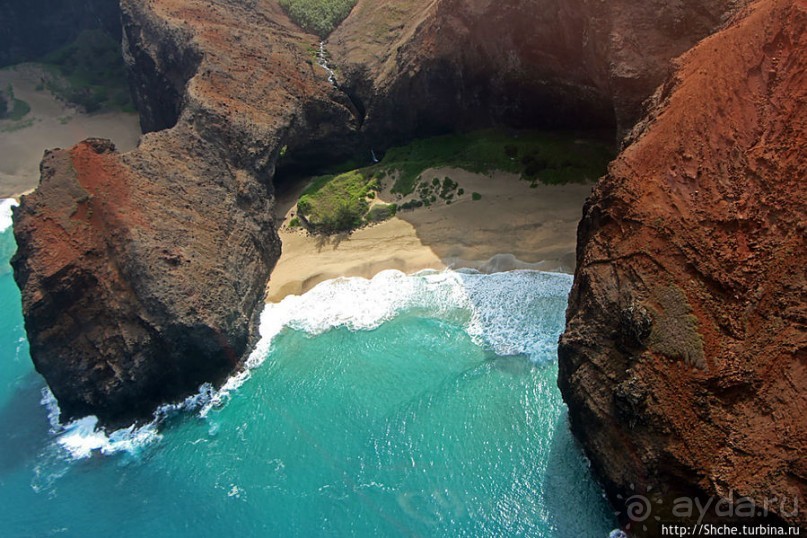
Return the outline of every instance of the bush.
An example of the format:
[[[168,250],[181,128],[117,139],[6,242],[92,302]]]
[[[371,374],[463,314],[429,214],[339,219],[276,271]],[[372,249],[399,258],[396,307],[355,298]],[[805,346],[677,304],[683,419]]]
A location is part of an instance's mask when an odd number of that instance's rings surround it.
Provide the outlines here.
[[[4,95],[0,91],[0,118],[7,118],[13,121],[21,121],[30,111],[30,105],[26,102],[15,97],[13,86],[9,84]]]
[[[548,168],[548,162],[540,156],[532,155],[527,155],[522,158],[522,163],[524,167],[523,174],[526,178],[531,179],[537,178],[539,174]]]
[[[482,195],[481,194],[477,192],[473,192],[472,195],[472,200],[474,201],[478,201],[482,199]]]
[[[397,204],[387,204],[383,205],[379,204],[372,207],[367,216],[368,222],[381,222],[392,218],[397,213]]]
[[[30,105],[26,102],[22,100],[18,99],[14,99],[13,104],[13,108],[9,116],[10,120],[18,121],[24,118],[31,110]]]
[[[290,220],[289,224],[289,228],[297,228],[301,227],[301,222],[299,218],[298,217],[294,217]]]
[[[333,176],[324,176],[314,179],[311,185],[298,200],[297,209],[299,215],[306,218],[312,231],[329,234],[350,231],[361,226],[369,208],[367,197],[373,184],[362,172],[355,171]]]
[[[417,208],[423,207],[425,205],[424,201],[418,200],[411,200],[406,202],[400,206],[400,210],[413,210]]]
[[[440,193],[440,197],[444,199],[450,199],[454,195],[450,193],[452,193],[459,185],[448,177],[445,177],[442,183],[442,188]]]
[[[298,26],[323,38],[329,34],[348,16],[357,0],[279,0],[280,5],[289,16]]]

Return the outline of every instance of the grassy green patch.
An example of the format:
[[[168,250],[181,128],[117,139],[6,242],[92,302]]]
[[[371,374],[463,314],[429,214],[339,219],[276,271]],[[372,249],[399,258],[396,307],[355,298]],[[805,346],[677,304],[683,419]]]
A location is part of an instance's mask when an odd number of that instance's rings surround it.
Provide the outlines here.
[[[0,132],[9,133],[19,131],[31,127],[34,123],[34,118],[28,118],[28,119],[5,126],[0,128]]]
[[[379,204],[372,207],[367,214],[367,222],[381,222],[389,219],[395,216],[398,208],[397,204]]]
[[[489,130],[417,140],[405,146],[390,149],[376,167],[386,173],[398,172],[398,178],[392,192],[407,195],[415,189],[423,171],[430,168],[450,166],[464,169],[472,172],[485,173],[497,170],[519,173],[527,180],[549,184],[592,181],[604,174],[608,164],[613,157],[613,151],[610,144],[602,141],[582,140],[571,134],[530,131],[511,134],[494,130]]]
[[[23,119],[31,110],[30,105],[26,102],[22,100],[15,98],[13,102],[13,107],[9,115],[9,119],[13,121],[19,121]]]
[[[324,38],[334,30],[349,14],[357,0],[279,0],[280,5],[297,25],[306,30]]]
[[[377,183],[373,178],[394,177],[392,192],[406,197],[417,189],[417,197],[395,206],[395,210],[411,210],[439,203],[451,204],[466,194],[465,190],[450,177],[426,179],[421,177],[426,169],[441,167],[455,167],[478,173],[485,173],[497,170],[519,173],[533,185],[592,181],[603,175],[613,155],[611,145],[602,141],[582,140],[570,134],[541,132],[521,132],[517,134],[490,130],[416,140],[408,145],[390,149],[380,163],[361,168],[352,163],[334,168],[333,174],[317,177],[299,199],[298,211],[308,229],[320,233],[333,233],[352,230],[366,223],[389,217],[380,209],[370,210],[368,199],[374,198]],[[481,200],[481,194],[474,192],[470,197],[475,201]]]
[[[83,32],[71,43],[43,57],[41,61],[54,76],[46,77],[43,81],[45,87],[59,97],[70,103],[80,106],[90,113],[106,109],[121,110],[127,112],[134,111],[130,95],[120,44],[108,34],[100,30],[88,30]]]
[[[14,91],[13,85],[9,84],[5,92],[0,91],[0,119],[7,119],[13,121],[20,121],[30,112],[31,108],[28,103],[20,99],[16,98]]]
[[[297,205],[298,213],[311,231],[327,234],[350,231],[362,225],[369,209],[368,194],[378,189],[378,185],[374,178],[363,171],[357,170],[334,176],[322,176],[315,179],[312,184],[300,197]]]

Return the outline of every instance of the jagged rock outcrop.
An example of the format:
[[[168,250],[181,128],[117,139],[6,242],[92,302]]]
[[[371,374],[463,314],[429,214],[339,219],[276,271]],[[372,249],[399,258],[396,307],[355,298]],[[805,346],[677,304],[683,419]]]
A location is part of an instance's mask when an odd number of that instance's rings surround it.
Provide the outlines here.
[[[0,67],[21,62],[35,60],[48,53],[73,41],[83,30],[102,30],[118,40],[121,33],[118,0],[84,0],[80,2],[54,2],[50,0],[6,0],[0,8]]]
[[[352,112],[331,96],[335,91],[323,70],[309,61],[310,37],[296,30],[273,2],[210,2],[189,0],[142,3],[138,0],[122,0],[128,53],[146,128],[174,127],[145,135],[136,151],[116,154],[109,142],[90,140],[70,150],[50,152],[43,161],[41,184],[34,194],[24,197],[14,215],[18,251],[12,263],[20,287],[32,357],[60,403],[63,419],[95,413],[108,426],[150,416],[156,405],[194,393],[203,381],[219,382],[236,368],[250,345],[269,273],[281,251],[272,218],[274,165],[282,146],[340,136],[348,139],[354,127]]]
[[[596,187],[579,229],[578,266],[560,347],[559,385],[569,406],[572,425],[611,499],[621,509],[632,493],[651,491],[662,502],[653,515],[669,516],[673,499],[680,495],[752,499],[758,508],[767,507],[773,519],[807,526],[807,420],[807,241],[807,55],[807,3],[801,0],[757,0],[726,29],[710,37],[680,58],[677,74],[656,93],[651,113],[632,134],[631,142]]]

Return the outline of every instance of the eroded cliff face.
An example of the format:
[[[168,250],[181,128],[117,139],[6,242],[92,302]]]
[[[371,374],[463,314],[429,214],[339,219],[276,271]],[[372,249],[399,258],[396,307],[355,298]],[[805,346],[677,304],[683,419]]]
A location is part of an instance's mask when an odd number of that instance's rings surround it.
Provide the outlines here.
[[[157,405],[195,392],[202,382],[219,382],[239,365],[250,344],[269,273],[281,249],[272,218],[274,164],[281,147],[301,141],[350,134],[354,127],[352,112],[333,97],[325,72],[308,62],[310,38],[296,30],[273,2],[255,2],[246,7],[240,2],[169,1],[145,3],[123,0],[127,49],[146,129],[171,128],[145,135],[136,151],[117,154],[109,142],[94,140],[48,154],[43,162],[41,184],[34,194],[24,197],[14,216],[18,251],[12,263],[22,296],[32,357],[61,405],[62,420],[94,413],[108,426],[148,417]]]
[[[207,157],[221,151],[188,132],[180,151],[167,134],[147,140],[140,151],[119,156],[109,141],[89,140],[69,150],[48,152],[42,165],[42,180],[35,194],[25,197],[15,216],[15,234],[20,248],[12,262],[22,295],[32,357],[37,369],[44,375],[58,401],[65,419],[94,413],[107,424],[126,423],[150,415],[156,406],[197,390],[203,382],[222,380],[238,363],[250,340],[250,318],[261,299],[266,274],[280,252],[270,216],[271,203],[266,191],[246,171],[233,169],[223,159],[216,163]],[[188,185],[187,181],[207,181],[212,172],[218,180],[199,190]]]
[[[391,4],[360,0],[351,15],[327,41],[335,63],[344,72],[345,84],[367,105],[366,131],[382,133],[430,131],[487,126],[494,122],[523,127],[617,127],[620,132],[630,128],[642,115],[642,103],[669,74],[672,60],[719,26],[739,2],[727,0],[638,1],[558,0],[511,1],[475,0],[416,0]]]
[[[632,133],[632,141],[596,187],[579,230],[578,267],[560,347],[560,387],[569,406],[572,425],[614,503],[619,509],[633,492],[652,491],[663,502],[655,513],[669,516],[672,500],[679,495],[749,498],[778,518],[805,526],[807,517],[803,504],[807,498],[807,327],[807,243],[807,75],[807,3],[801,0],[758,0],[726,29],[705,40],[679,60],[679,71],[655,96],[651,115]]]

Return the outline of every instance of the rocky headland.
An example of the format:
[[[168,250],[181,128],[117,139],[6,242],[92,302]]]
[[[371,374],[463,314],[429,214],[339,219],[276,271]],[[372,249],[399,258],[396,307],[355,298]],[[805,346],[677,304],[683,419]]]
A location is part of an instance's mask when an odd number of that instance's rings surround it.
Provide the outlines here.
[[[656,515],[669,517],[675,497],[752,499],[758,511],[766,508],[772,520],[807,525],[802,504],[807,497],[807,330],[807,243],[807,155],[804,150],[807,139],[807,3],[795,1],[765,0],[753,3],[731,25],[680,57],[675,75],[656,92],[650,113],[638,126],[587,204],[578,239],[578,267],[560,347],[560,386],[570,409],[571,424],[617,507],[637,491],[662,502]]]
[[[63,420],[92,413],[109,426],[149,417],[156,405],[194,393],[202,382],[218,383],[237,368],[251,340],[266,281],[281,249],[272,220],[272,178],[278,153],[286,141],[351,129],[350,111],[330,97],[331,89],[318,67],[306,63],[308,37],[295,30],[277,6],[267,3],[260,24],[243,24],[256,17],[255,9],[235,3],[179,2],[122,2],[125,47],[145,131],[138,149],[118,155],[109,141],[90,140],[72,149],[50,152],[43,161],[41,184],[34,194],[24,197],[15,215],[15,234],[20,247],[13,263],[20,288],[33,360],[59,401]]]

